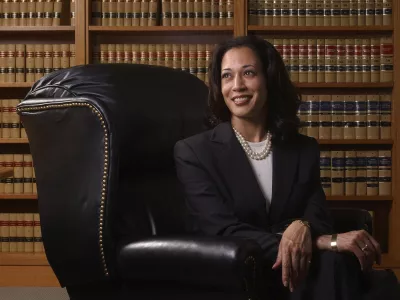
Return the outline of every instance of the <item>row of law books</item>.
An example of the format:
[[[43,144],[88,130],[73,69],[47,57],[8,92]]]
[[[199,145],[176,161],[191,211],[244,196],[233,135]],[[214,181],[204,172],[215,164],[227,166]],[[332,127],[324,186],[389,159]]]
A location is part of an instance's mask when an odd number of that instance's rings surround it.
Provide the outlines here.
[[[2,212],[0,215],[0,252],[23,253],[44,253],[40,221],[40,217],[38,213],[6,213]]]
[[[392,101],[391,94],[380,94],[334,95],[309,95],[303,94],[298,114],[301,122],[301,133],[319,139],[357,139],[361,140],[370,139],[391,139]]]
[[[20,121],[20,116],[17,114],[16,109],[17,105],[22,101],[18,99],[0,99],[0,138],[27,138],[25,129]]]
[[[75,66],[75,44],[0,44],[0,83],[29,82],[34,82],[36,81],[45,75],[57,70],[70,67]]]
[[[0,0],[0,26],[60,26],[62,15],[65,14],[71,21],[71,25],[74,25],[75,15],[75,0],[70,0],[70,4],[63,0],[45,0],[47,1],[39,0],[12,0],[14,1],[6,0]]]
[[[392,24],[392,16],[393,0],[248,0],[248,13],[249,25],[278,26],[379,26]]]
[[[292,37],[285,38],[273,36],[263,36],[264,39],[273,44],[282,57],[293,82],[312,83],[350,83],[393,82],[393,76],[394,63],[393,52],[393,40],[392,36],[375,36],[345,37],[338,38],[330,37],[306,37],[302,38]]]
[[[375,196],[379,195],[384,196],[391,195],[392,181],[392,155],[391,150],[380,150],[362,151],[356,150],[344,151],[341,150],[337,151],[320,151],[320,176],[322,186],[327,196]]]
[[[124,63],[143,64],[164,66],[188,72],[207,82],[208,72],[208,65],[211,60],[211,54],[215,44],[102,44],[94,46],[93,57],[93,63]]]
[[[37,194],[37,188],[35,170],[33,166],[32,155],[30,154],[0,154],[0,166],[13,168],[13,176],[8,177],[0,179],[0,195],[19,194]]]
[[[92,24],[99,26],[201,26],[218,26],[233,25],[234,7],[234,0],[144,0],[140,1],[124,0],[120,1],[102,0],[92,0],[91,4],[92,14]]]

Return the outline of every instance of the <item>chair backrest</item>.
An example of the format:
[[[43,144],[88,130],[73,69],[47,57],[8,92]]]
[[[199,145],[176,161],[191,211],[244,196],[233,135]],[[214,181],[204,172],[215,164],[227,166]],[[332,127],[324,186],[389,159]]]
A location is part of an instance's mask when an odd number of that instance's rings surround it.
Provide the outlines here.
[[[169,68],[143,65],[112,64],[106,65],[84,65],[58,71],[43,78],[37,82],[17,109],[27,133],[35,168],[44,246],[49,262],[62,286],[74,285],[108,279],[114,275],[113,265],[116,243],[123,238],[133,239],[154,234],[166,234],[177,233],[183,230],[184,205],[177,187],[173,159],[173,147],[178,140],[203,131],[204,120],[208,90],[205,84],[193,75]]]

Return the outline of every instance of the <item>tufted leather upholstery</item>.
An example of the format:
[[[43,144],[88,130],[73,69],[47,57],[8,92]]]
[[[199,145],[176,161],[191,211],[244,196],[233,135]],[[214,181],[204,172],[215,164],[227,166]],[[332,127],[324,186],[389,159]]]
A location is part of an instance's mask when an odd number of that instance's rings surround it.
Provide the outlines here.
[[[163,67],[119,64],[115,65],[85,65],[57,71],[36,82],[18,109],[29,139],[36,172],[43,239],[47,257],[61,285],[66,286],[72,299],[111,299],[139,297],[143,299],[249,299],[256,295],[256,278],[259,274],[260,247],[254,241],[225,238],[188,236],[185,230],[185,211],[182,197],[177,186],[173,161],[172,149],[176,141],[202,131],[208,90],[204,83],[190,74]],[[370,222],[365,220],[366,212],[359,212],[362,224]]]

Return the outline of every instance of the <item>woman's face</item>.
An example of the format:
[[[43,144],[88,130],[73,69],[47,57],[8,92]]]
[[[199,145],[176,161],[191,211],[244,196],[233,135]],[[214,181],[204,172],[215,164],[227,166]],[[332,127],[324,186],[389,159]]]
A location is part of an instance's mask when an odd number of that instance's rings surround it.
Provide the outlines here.
[[[266,80],[262,70],[261,62],[253,50],[247,47],[241,47],[228,50],[223,57],[221,65],[221,88],[225,103],[232,114],[232,118],[249,119],[254,122],[264,122],[265,117],[265,110],[262,108],[266,105],[267,97]]]

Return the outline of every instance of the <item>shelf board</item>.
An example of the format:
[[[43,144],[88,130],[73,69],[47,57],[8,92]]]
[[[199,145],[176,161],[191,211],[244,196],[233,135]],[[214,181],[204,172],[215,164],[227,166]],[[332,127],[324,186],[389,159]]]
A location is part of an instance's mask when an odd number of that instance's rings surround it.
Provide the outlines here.
[[[10,253],[4,252],[0,254],[0,266],[48,266],[49,264],[47,260],[46,255],[43,253],[25,253],[21,252],[16,253],[14,252]]]
[[[3,32],[10,32],[14,33],[21,32],[36,32],[34,33],[41,32],[47,33],[52,32],[72,32],[76,29],[75,28],[74,26],[0,26],[0,33]]]
[[[37,194],[0,194],[0,200],[37,200],[38,196]]]
[[[290,33],[291,32],[296,33],[303,32],[307,34],[313,32],[322,33],[327,32],[350,33],[355,33],[366,32],[364,33],[379,32],[381,33],[386,32],[393,32],[393,26],[272,26],[248,25],[248,31],[261,32],[286,32]]]
[[[342,139],[338,140],[324,139],[321,139],[317,140],[319,144],[326,145],[373,145],[377,144],[382,145],[391,145],[393,144],[393,140],[389,139],[373,139],[369,140],[363,139]]]
[[[0,138],[0,144],[29,144],[29,143],[27,138]]]
[[[35,83],[33,82],[20,82],[16,83],[0,83],[0,88],[29,88]]]
[[[173,31],[178,32],[221,32],[232,31],[233,33],[234,27],[232,26],[89,26],[89,31],[92,32],[152,32],[169,32]]]
[[[329,201],[392,201],[394,197],[390,196],[382,196],[376,195],[378,196],[326,196],[326,199]]]
[[[393,82],[386,82],[382,83],[293,83],[299,88],[392,88],[393,86]]]

